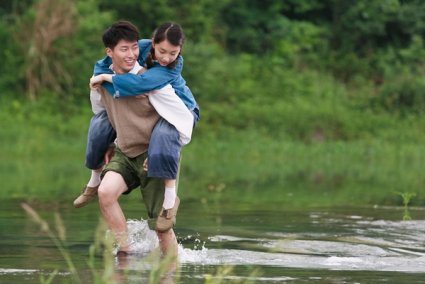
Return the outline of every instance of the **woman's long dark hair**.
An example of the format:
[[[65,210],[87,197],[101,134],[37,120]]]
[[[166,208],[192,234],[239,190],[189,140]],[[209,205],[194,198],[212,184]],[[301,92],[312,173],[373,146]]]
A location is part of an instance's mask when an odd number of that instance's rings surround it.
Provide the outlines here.
[[[181,47],[182,49],[185,39],[184,35],[183,30],[180,25],[170,22],[166,22],[158,27],[154,32],[152,37],[153,43],[158,44],[165,40],[169,41],[172,45]],[[152,68],[155,58],[154,53],[154,48],[152,47],[149,55],[146,61],[147,68]],[[170,68],[175,68],[177,63],[177,59],[171,63],[166,66]],[[179,55],[180,57],[181,50],[180,51]]]

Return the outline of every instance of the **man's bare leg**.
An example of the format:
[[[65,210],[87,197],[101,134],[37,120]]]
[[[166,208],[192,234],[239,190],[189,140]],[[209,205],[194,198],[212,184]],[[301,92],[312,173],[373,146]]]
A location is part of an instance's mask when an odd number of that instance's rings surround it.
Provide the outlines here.
[[[127,186],[122,176],[116,172],[108,171],[105,175],[99,187],[98,191],[99,203],[101,212],[109,228],[112,232],[119,246],[119,250],[127,252],[129,250],[127,228],[126,220],[123,212],[118,202],[119,197],[127,190]]]
[[[177,242],[175,234],[173,230],[174,229],[171,229],[165,232],[158,232],[157,230],[157,234],[159,239],[159,244],[161,251],[164,256],[167,255],[177,255]]]
[[[170,259],[172,260],[168,267],[167,272],[171,273],[175,271],[177,267],[178,246],[175,234],[173,230],[174,229],[171,229],[165,232],[158,232],[157,230],[157,235],[159,239],[159,244],[161,252],[164,257],[171,257]]]

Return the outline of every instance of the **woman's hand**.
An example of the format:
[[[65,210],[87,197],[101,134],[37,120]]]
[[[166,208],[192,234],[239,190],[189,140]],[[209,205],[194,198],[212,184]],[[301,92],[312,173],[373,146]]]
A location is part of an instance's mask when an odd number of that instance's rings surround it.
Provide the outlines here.
[[[90,83],[89,85],[91,89],[98,89],[104,81],[106,81],[112,83],[112,74],[101,74],[99,75],[94,76],[90,79]]]
[[[100,87],[104,80],[103,78],[103,74],[99,74],[101,75],[93,76],[90,80],[90,84],[89,82],[90,89],[96,90],[97,89]]]

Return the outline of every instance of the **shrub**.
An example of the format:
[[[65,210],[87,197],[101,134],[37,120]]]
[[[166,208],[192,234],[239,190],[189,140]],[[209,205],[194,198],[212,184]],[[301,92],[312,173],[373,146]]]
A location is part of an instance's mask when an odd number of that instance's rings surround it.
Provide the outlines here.
[[[410,74],[403,74],[399,77],[396,77],[386,81],[382,86],[380,90],[378,99],[381,105],[386,109],[393,112],[397,112],[403,115],[409,113],[425,113],[425,82],[422,77],[417,77]]]

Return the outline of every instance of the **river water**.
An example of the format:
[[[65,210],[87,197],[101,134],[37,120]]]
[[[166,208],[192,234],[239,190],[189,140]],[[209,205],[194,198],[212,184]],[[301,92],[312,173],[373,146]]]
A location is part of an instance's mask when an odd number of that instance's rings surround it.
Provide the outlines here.
[[[388,207],[316,208],[295,209],[243,204],[204,203],[183,200],[175,229],[179,242],[179,271],[164,279],[164,283],[207,283],[239,283],[425,283],[425,210],[418,208],[409,208],[411,220],[403,222],[404,208]],[[96,229],[99,223],[99,212],[96,202],[82,209],[75,209],[68,203],[50,203],[28,202],[48,224],[55,236],[62,236],[61,246],[69,255],[71,261],[66,261],[54,242],[25,212],[18,201],[0,200],[0,283],[41,283],[41,277],[45,279],[55,273],[52,283],[92,283],[104,273],[104,258],[98,253],[90,260],[90,246],[94,242]],[[111,283],[149,283],[160,259],[154,257],[158,241],[154,233],[148,229],[146,222],[142,219],[145,215],[138,200],[123,199],[123,207],[127,216],[134,255],[121,260],[111,256],[112,275],[108,276]],[[70,262],[79,274],[77,279],[70,271]]]

